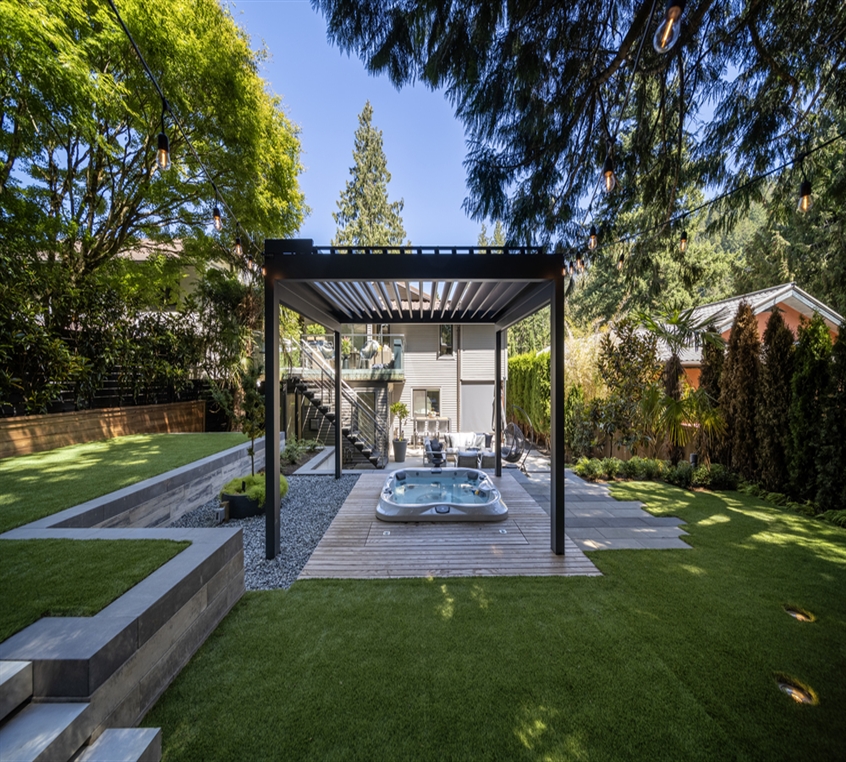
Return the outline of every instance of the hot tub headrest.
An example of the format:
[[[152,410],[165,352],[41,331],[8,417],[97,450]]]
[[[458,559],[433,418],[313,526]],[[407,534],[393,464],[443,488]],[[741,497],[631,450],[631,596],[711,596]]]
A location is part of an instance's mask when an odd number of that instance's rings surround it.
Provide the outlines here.
[[[403,471],[399,471],[395,473],[394,477],[397,482],[400,482],[405,480],[407,476],[405,472]]]

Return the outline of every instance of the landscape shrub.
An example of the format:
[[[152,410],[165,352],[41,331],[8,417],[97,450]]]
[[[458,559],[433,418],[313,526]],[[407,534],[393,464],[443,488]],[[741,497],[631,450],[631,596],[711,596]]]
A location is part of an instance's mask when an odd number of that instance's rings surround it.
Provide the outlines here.
[[[840,527],[846,528],[846,509],[842,509],[838,510],[828,510],[818,515],[817,518],[828,522]]]
[[[582,457],[577,465],[576,472],[581,476],[591,481],[595,481],[603,477],[603,470],[601,461],[595,458],[588,459]]]
[[[710,467],[710,480],[708,488],[712,490],[736,490],[738,487],[738,476],[721,464],[716,463],[712,463]]]
[[[646,480],[645,459],[639,456],[634,456],[628,460],[624,462],[622,470],[622,475],[627,478],[635,480]]]
[[[623,463],[620,459],[613,457],[607,457],[602,459],[601,464],[605,478],[610,480],[616,478],[622,469]]]
[[[693,468],[689,462],[683,461],[674,466],[670,467],[664,476],[664,481],[679,487],[687,489],[692,485],[693,477]]]

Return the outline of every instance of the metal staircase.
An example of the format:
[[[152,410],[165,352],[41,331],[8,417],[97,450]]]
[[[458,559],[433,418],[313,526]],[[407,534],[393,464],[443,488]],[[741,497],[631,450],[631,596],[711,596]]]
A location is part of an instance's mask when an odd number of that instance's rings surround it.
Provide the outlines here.
[[[340,424],[343,438],[375,468],[383,468],[387,465],[389,440],[387,429],[371,408],[360,400],[355,389],[341,379],[341,406],[335,405],[335,370],[321,349],[301,340],[298,345],[299,353],[299,366],[295,368],[291,362],[284,378],[289,389],[300,393],[332,426],[338,423],[338,407],[340,407]]]

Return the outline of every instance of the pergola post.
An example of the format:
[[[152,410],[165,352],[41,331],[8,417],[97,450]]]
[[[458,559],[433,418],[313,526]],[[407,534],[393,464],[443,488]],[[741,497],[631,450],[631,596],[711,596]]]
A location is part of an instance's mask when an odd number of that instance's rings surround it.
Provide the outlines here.
[[[563,555],[565,551],[565,518],[564,427],[564,282],[563,269],[559,269],[553,279],[553,290],[550,308],[551,334],[551,399],[550,422],[551,460],[550,489],[551,549],[555,554]]]
[[[502,330],[496,330],[495,335],[495,380],[494,397],[495,419],[495,474],[498,478],[502,476],[502,443],[501,443],[502,431]]]
[[[266,413],[265,462],[266,496],[265,514],[266,518],[266,559],[274,559],[280,552],[280,421],[279,413],[280,407],[279,299],[275,279],[267,274],[265,280],[265,406]]]
[[[341,334],[337,329],[334,333],[334,359],[335,373],[334,384],[335,406],[336,417],[335,420],[335,478],[340,480],[342,473],[342,458],[343,454],[342,435],[342,413],[341,384],[342,380],[341,373]]]

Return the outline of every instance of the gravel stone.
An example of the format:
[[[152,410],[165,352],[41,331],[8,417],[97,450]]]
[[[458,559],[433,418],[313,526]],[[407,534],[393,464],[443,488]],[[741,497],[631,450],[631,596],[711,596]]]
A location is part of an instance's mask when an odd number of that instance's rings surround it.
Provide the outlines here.
[[[265,515],[216,524],[214,514],[219,505],[219,500],[215,499],[184,515],[170,525],[178,528],[241,527],[243,532],[245,576],[246,590],[287,589],[293,584],[358,479],[358,475],[343,475],[337,481],[334,476],[318,475],[287,476],[289,491],[281,503],[280,515],[281,531],[281,553],[272,561],[265,558]]]

